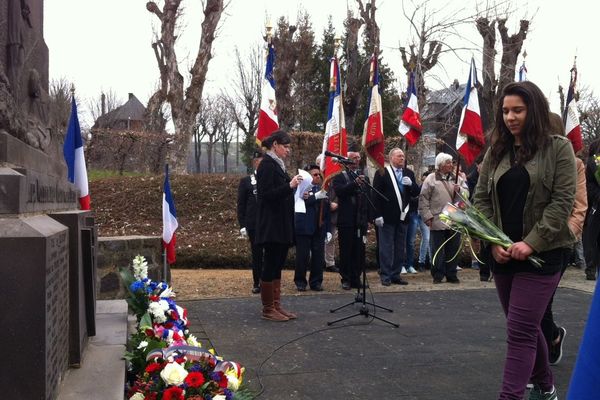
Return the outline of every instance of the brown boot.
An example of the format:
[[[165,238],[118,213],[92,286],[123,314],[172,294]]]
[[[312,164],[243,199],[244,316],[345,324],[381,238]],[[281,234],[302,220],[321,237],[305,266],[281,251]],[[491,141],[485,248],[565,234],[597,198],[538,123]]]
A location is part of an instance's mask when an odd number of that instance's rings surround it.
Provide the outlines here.
[[[273,292],[274,306],[277,311],[289,319],[296,319],[297,315],[286,310],[281,307],[281,280],[276,278],[273,282]]]
[[[274,306],[274,297],[273,282],[267,282],[261,281],[260,285],[261,291],[260,290],[262,305],[263,305],[262,318],[268,320],[281,322],[288,321],[288,317],[287,317],[276,310]]]

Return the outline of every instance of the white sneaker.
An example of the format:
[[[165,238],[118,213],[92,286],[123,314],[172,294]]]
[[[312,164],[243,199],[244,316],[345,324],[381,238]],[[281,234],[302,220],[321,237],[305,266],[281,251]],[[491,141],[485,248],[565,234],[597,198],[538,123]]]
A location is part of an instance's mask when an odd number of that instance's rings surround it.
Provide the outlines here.
[[[413,274],[417,274],[418,272],[414,267],[410,266],[407,271],[409,272],[407,273]]]
[[[456,269],[458,271],[462,270],[463,269],[459,266],[457,266]]]
[[[407,271],[405,267],[402,267],[401,272],[401,274],[407,274]]]

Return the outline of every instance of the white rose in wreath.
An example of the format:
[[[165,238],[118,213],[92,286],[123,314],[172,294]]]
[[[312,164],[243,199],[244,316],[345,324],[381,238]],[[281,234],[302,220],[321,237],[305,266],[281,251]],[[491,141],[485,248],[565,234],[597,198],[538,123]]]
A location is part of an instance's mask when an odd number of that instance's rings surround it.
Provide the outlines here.
[[[169,304],[165,300],[161,300],[157,302],[150,302],[148,309],[149,313],[152,315],[154,322],[160,323],[164,323],[167,319],[165,313],[169,308]]]
[[[134,395],[129,398],[129,400],[144,400],[145,397],[144,394],[140,393],[141,392],[136,392]]]
[[[178,386],[184,383],[184,380],[188,374],[188,373],[183,366],[175,362],[167,364],[161,372],[160,375],[163,380],[167,385],[171,385]]]

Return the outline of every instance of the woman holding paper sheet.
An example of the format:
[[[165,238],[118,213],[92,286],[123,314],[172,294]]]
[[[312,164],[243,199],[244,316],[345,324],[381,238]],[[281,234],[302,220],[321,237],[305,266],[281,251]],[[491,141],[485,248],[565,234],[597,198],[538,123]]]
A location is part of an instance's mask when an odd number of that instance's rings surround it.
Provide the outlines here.
[[[303,179],[299,174],[290,179],[283,160],[290,154],[291,137],[285,132],[280,130],[273,133],[261,142],[267,151],[257,171],[257,217],[256,242],[264,247],[264,265],[261,277],[261,299],[263,307],[262,318],[273,321],[286,321],[296,318],[296,315],[282,308],[280,300],[281,294],[281,271],[284,265],[289,247],[294,244],[294,191]]]

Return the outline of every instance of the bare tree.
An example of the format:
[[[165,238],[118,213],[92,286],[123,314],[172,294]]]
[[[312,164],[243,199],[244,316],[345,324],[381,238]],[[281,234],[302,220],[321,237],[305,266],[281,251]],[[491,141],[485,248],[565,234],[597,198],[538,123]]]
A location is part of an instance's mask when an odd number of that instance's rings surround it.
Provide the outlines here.
[[[71,110],[71,88],[72,84],[62,77],[61,79],[50,81],[49,94],[50,103],[49,106],[50,124],[53,136],[56,136],[55,140],[57,139],[61,141],[65,133]],[[76,103],[79,103],[76,98]]]
[[[355,125],[355,120],[361,99],[365,94],[366,82],[368,82],[370,64],[360,55],[358,43],[359,31],[364,24],[366,26],[364,30],[367,44],[365,47],[367,51],[378,52],[379,48],[379,28],[375,19],[376,9],[376,2],[373,0],[365,5],[362,0],[356,0],[359,10],[359,17],[355,17],[352,11],[348,10],[347,17],[344,23],[346,34],[346,41],[344,45],[344,49],[346,65],[346,70],[345,83],[346,87],[344,100],[344,109],[347,129],[353,130]]]
[[[494,115],[493,111],[501,91],[506,84],[514,81],[515,75],[517,58],[521,51],[523,43],[527,36],[530,21],[525,19],[521,20],[519,26],[519,30],[516,34],[509,35],[506,25],[507,17],[490,18],[487,16],[481,16],[476,19],[476,26],[483,40],[483,53],[482,72],[483,82],[481,90],[481,99],[480,106],[484,130],[493,125],[494,121]],[[498,78],[496,78],[495,66],[496,60],[496,28],[500,35],[502,50],[500,69]]]
[[[161,27],[161,33],[153,46],[159,70],[161,81],[159,88],[150,99],[148,107],[155,117],[165,102],[169,102],[171,115],[175,129],[174,140],[167,157],[177,173],[186,173],[187,156],[196,121],[196,116],[200,109],[202,94],[208,68],[208,64],[212,56],[211,52],[217,26],[224,8],[224,0],[205,0],[204,5],[204,19],[202,23],[200,43],[195,61],[190,70],[191,77],[189,86],[184,89],[184,79],[179,70],[179,63],[175,52],[176,26],[180,13],[179,7],[182,0],[166,0],[162,10],[153,0],[147,3],[145,8],[159,19]]]
[[[235,123],[230,109],[227,105],[226,99],[221,95],[217,100],[217,105],[220,112],[214,114],[217,119],[218,129],[217,140],[221,145],[221,151],[223,158],[223,172],[228,173],[228,163],[229,147],[233,137],[231,134]]]
[[[454,52],[458,50],[447,42],[449,37],[458,35],[457,29],[462,25],[471,21],[472,17],[464,16],[463,9],[454,9],[444,14],[441,9],[429,8],[429,0],[417,3],[411,2],[412,10],[407,9],[404,1],[402,5],[403,15],[409,23],[412,38],[407,50],[404,45],[399,48],[406,73],[406,88],[409,86],[410,73],[413,72],[415,77],[415,85],[417,89],[418,103],[422,109],[425,105],[426,88],[425,81],[425,75],[438,64],[442,53],[450,51]]]
[[[236,77],[232,82],[232,86],[230,90],[226,90],[223,96],[226,102],[237,128],[241,130],[244,134],[244,141],[242,148],[244,163],[249,166],[250,164],[250,157],[255,147],[255,133],[257,126],[261,97],[261,90],[262,76],[264,72],[263,52],[260,46],[254,46],[244,60],[240,54],[239,49],[236,47],[235,51],[237,72]]]
[[[600,98],[588,87],[582,87],[578,93],[579,98],[577,103],[580,116],[580,121],[584,143],[588,145],[592,142],[600,137]]]
[[[96,98],[88,98],[87,103],[88,110],[93,121],[95,121],[102,115],[109,112],[114,110],[123,104],[118,100],[116,93],[111,89],[106,92],[102,92],[100,96]]]
[[[204,97],[199,112],[196,117],[197,127],[200,137],[207,139],[207,160],[208,172],[214,172],[213,163],[214,165],[214,149],[219,137],[219,132],[222,124],[220,116],[222,113],[221,105],[217,98],[213,97]]]

